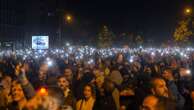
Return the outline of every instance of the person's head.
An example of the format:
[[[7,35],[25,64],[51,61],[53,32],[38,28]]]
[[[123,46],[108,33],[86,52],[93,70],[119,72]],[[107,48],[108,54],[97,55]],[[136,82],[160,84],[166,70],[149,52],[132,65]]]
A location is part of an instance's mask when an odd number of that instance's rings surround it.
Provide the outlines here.
[[[168,69],[165,69],[162,74],[162,77],[166,79],[167,80],[173,80],[174,79],[173,75],[172,70]]]
[[[15,69],[15,74],[19,74],[20,72],[20,68],[22,67],[22,63],[20,62],[16,64]]]
[[[4,76],[1,81],[2,85],[4,89],[10,89],[11,88],[11,84],[12,80],[10,76]]]
[[[141,110],[176,110],[176,106],[175,102],[172,102],[174,101],[168,99],[168,98],[161,97],[157,97],[152,95],[148,96],[143,100],[143,103],[141,107]]]
[[[40,79],[43,79],[46,75],[48,71],[48,65],[44,63],[40,65],[39,71],[39,75],[38,75]]]
[[[13,100],[13,101],[18,102],[24,100],[25,98],[24,92],[20,83],[17,82],[19,81],[13,81],[12,84],[11,93]]]
[[[101,75],[102,71],[101,73],[100,69],[96,68],[93,69],[93,73],[96,77],[100,75]]]
[[[26,72],[29,72],[30,71],[30,67],[29,63],[25,62],[23,65],[24,68]]]
[[[70,85],[68,80],[67,80],[65,76],[59,76],[57,82],[58,86],[63,90],[67,90],[65,89],[69,88]]]
[[[146,66],[145,65],[144,72],[147,73],[152,73],[152,71],[150,67]]]
[[[84,87],[83,94],[85,99],[88,99],[95,96],[95,91],[93,85],[89,84],[86,84]]]
[[[73,77],[73,73],[71,68],[65,68],[64,70],[64,74],[63,74],[67,79],[67,80],[71,81]]]
[[[122,63],[124,59],[124,58],[123,54],[119,53],[116,60],[117,60],[117,63]]]
[[[161,78],[158,77],[156,78],[151,79],[151,83],[150,81],[151,87],[151,91],[153,95],[159,96],[168,97],[169,93],[168,95],[168,88],[167,88],[165,80]]]
[[[130,79],[130,74],[127,68],[122,68],[120,71],[121,74],[123,78],[123,81],[128,81],[129,77]]]
[[[95,80],[97,87],[100,88],[103,86],[104,82],[104,76],[100,75],[102,76],[97,76]]]
[[[141,108],[141,110],[157,110],[156,107],[157,107],[158,99],[156,96],[151,95],[146,97],[145,98],[143,101]]]
[[[86,84],[90,83],[94,84],[95,82],[95,75],[93,73],[89,72],[85,72],[82,77],[81,80],[81,82]]]

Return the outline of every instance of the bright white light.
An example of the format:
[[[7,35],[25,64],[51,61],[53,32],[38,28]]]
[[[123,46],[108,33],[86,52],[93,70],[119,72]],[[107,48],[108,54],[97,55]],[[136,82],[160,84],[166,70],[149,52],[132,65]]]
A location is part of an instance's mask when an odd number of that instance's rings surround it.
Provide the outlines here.
[[[38,57],[36,54],[35,58],[37,59]]]
[[[88,64],[93,64],[94,62],[93,58],[92,60],[91,58],[88,62]]]
[[[50,61],[50,58],[48,57],[45,59],[48,61]]]
[[[132,57],[130,60],[130,63],[134,62],[133,61]]]
[[[134,61],[133,57],[134,59],[134,56],[131,56],[129,60],[130,63],[133,63]]]
[[[70,54],[71,53],[73,52],[73,47],[69,47],[68,49]]]
[[[69,54],[65,54],[65,57],[69,57]]]
[[[70,42],[69,44],[67,41],[66,46],[70,46]]]
[[[62,55],[59,56],[62,58],[64,58],[64,56]]]
[[[186,70],[186,74],[190,74],[189,75],[191,74],[191,70]]]
[[[48,66],[52,66],[53,64],[54,63],[50,60],[51,61],[47,61]]]
[[[39,53],[42,53],[42,50],[38,50]]]
[[[191,49],[192,48],[187,48],[187,51],[190,51]]]
[[[23,57],[23,60],[25,60],[27,56],[25,54]]]
[[[153,52],[150,54],[153,56],[155,56],[155,53]]]
[[[46,58],[46,62],[49,67],[53,65],[53,61],[48,57]]]
[[[60,52],[58,51],[60,50],[56,49],[56,53]]]

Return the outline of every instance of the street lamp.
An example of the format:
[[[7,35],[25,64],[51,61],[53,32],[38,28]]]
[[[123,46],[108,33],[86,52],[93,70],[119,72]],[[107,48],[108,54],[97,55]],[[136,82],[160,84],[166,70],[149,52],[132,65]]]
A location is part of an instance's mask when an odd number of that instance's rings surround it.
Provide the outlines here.
[[[60,14],[59,19],[59,45],[62,46],[62,32],[64,24],[66,24],[67,25],[72,23],[73,21],[73,16],[72,15],[65,12],[63,11],[65,10],[59,10],[60,13],[59,16]]]
[[[70,15],[66,15],[65,17],[65,21],[69,23],[71,23],[73,19],[74,18]]]
[[[187,15],[191,15],[192,13],[192,9],[190,8],[185,8],[184,13]]]

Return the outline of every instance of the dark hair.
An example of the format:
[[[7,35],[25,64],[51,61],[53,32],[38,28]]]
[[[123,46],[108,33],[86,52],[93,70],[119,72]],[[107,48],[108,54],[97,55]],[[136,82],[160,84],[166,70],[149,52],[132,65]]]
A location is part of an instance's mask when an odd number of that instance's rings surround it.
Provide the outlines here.
[[[94,96],[95,98],[96,94],[95,88],[93,84],[87,83],[89,84],[85,84],[83,88],[83,92],[86,86],[87,86],[91,88],[92,96]],[[84,97],[84,94],[83,95]]]
[[[169,68],[165,68],[162,70],[162,74],[166,71],[172,73],[172,69],[168,67]]]
[[[65,71],[67,69],[71,69],[69,70],[73,71],[72,68],[73,67],[68,66],[63,69]]]
[[[54,98],[58,99],[60,106],[62,104],[62,100],[61,99],[63,96],[63,91],[61,91],[61,89],[57,87],[48,87],[48,92],[49,96],[53,97]]]
[[[65,79],[67,78],[63,75],[59,75],[57,78],[57,80],[61,78],[65,78]]]
[[[153,77],[150,81],[149,86],[150,90],[151,88],[155,88],[156,84],[155,86],[155,81],[159,79],[159,80],[163,80],[163,78],[161,77]]]

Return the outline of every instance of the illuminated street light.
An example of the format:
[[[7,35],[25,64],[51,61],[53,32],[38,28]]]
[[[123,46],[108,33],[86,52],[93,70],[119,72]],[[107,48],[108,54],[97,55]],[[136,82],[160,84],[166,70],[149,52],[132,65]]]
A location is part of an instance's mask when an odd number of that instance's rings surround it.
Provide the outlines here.
[[[186,15],[190,15],[192,13],[192,9],[190,8],[186,8],[184,11],[184,12]]]
[[[72,22],[73,18],[71,15],[66,15],[65,17],[65,21],[69,23]]]
[[[190,13],[192,11],[190,9],[186,9],[186,13]],[[70,18],[69,17],[69,19],[70,19]]]
[[[71,20],[72,19],[71,16],[67,16],[67,20]],[[187,10],[187,12],[190,12],[190,10]]]

